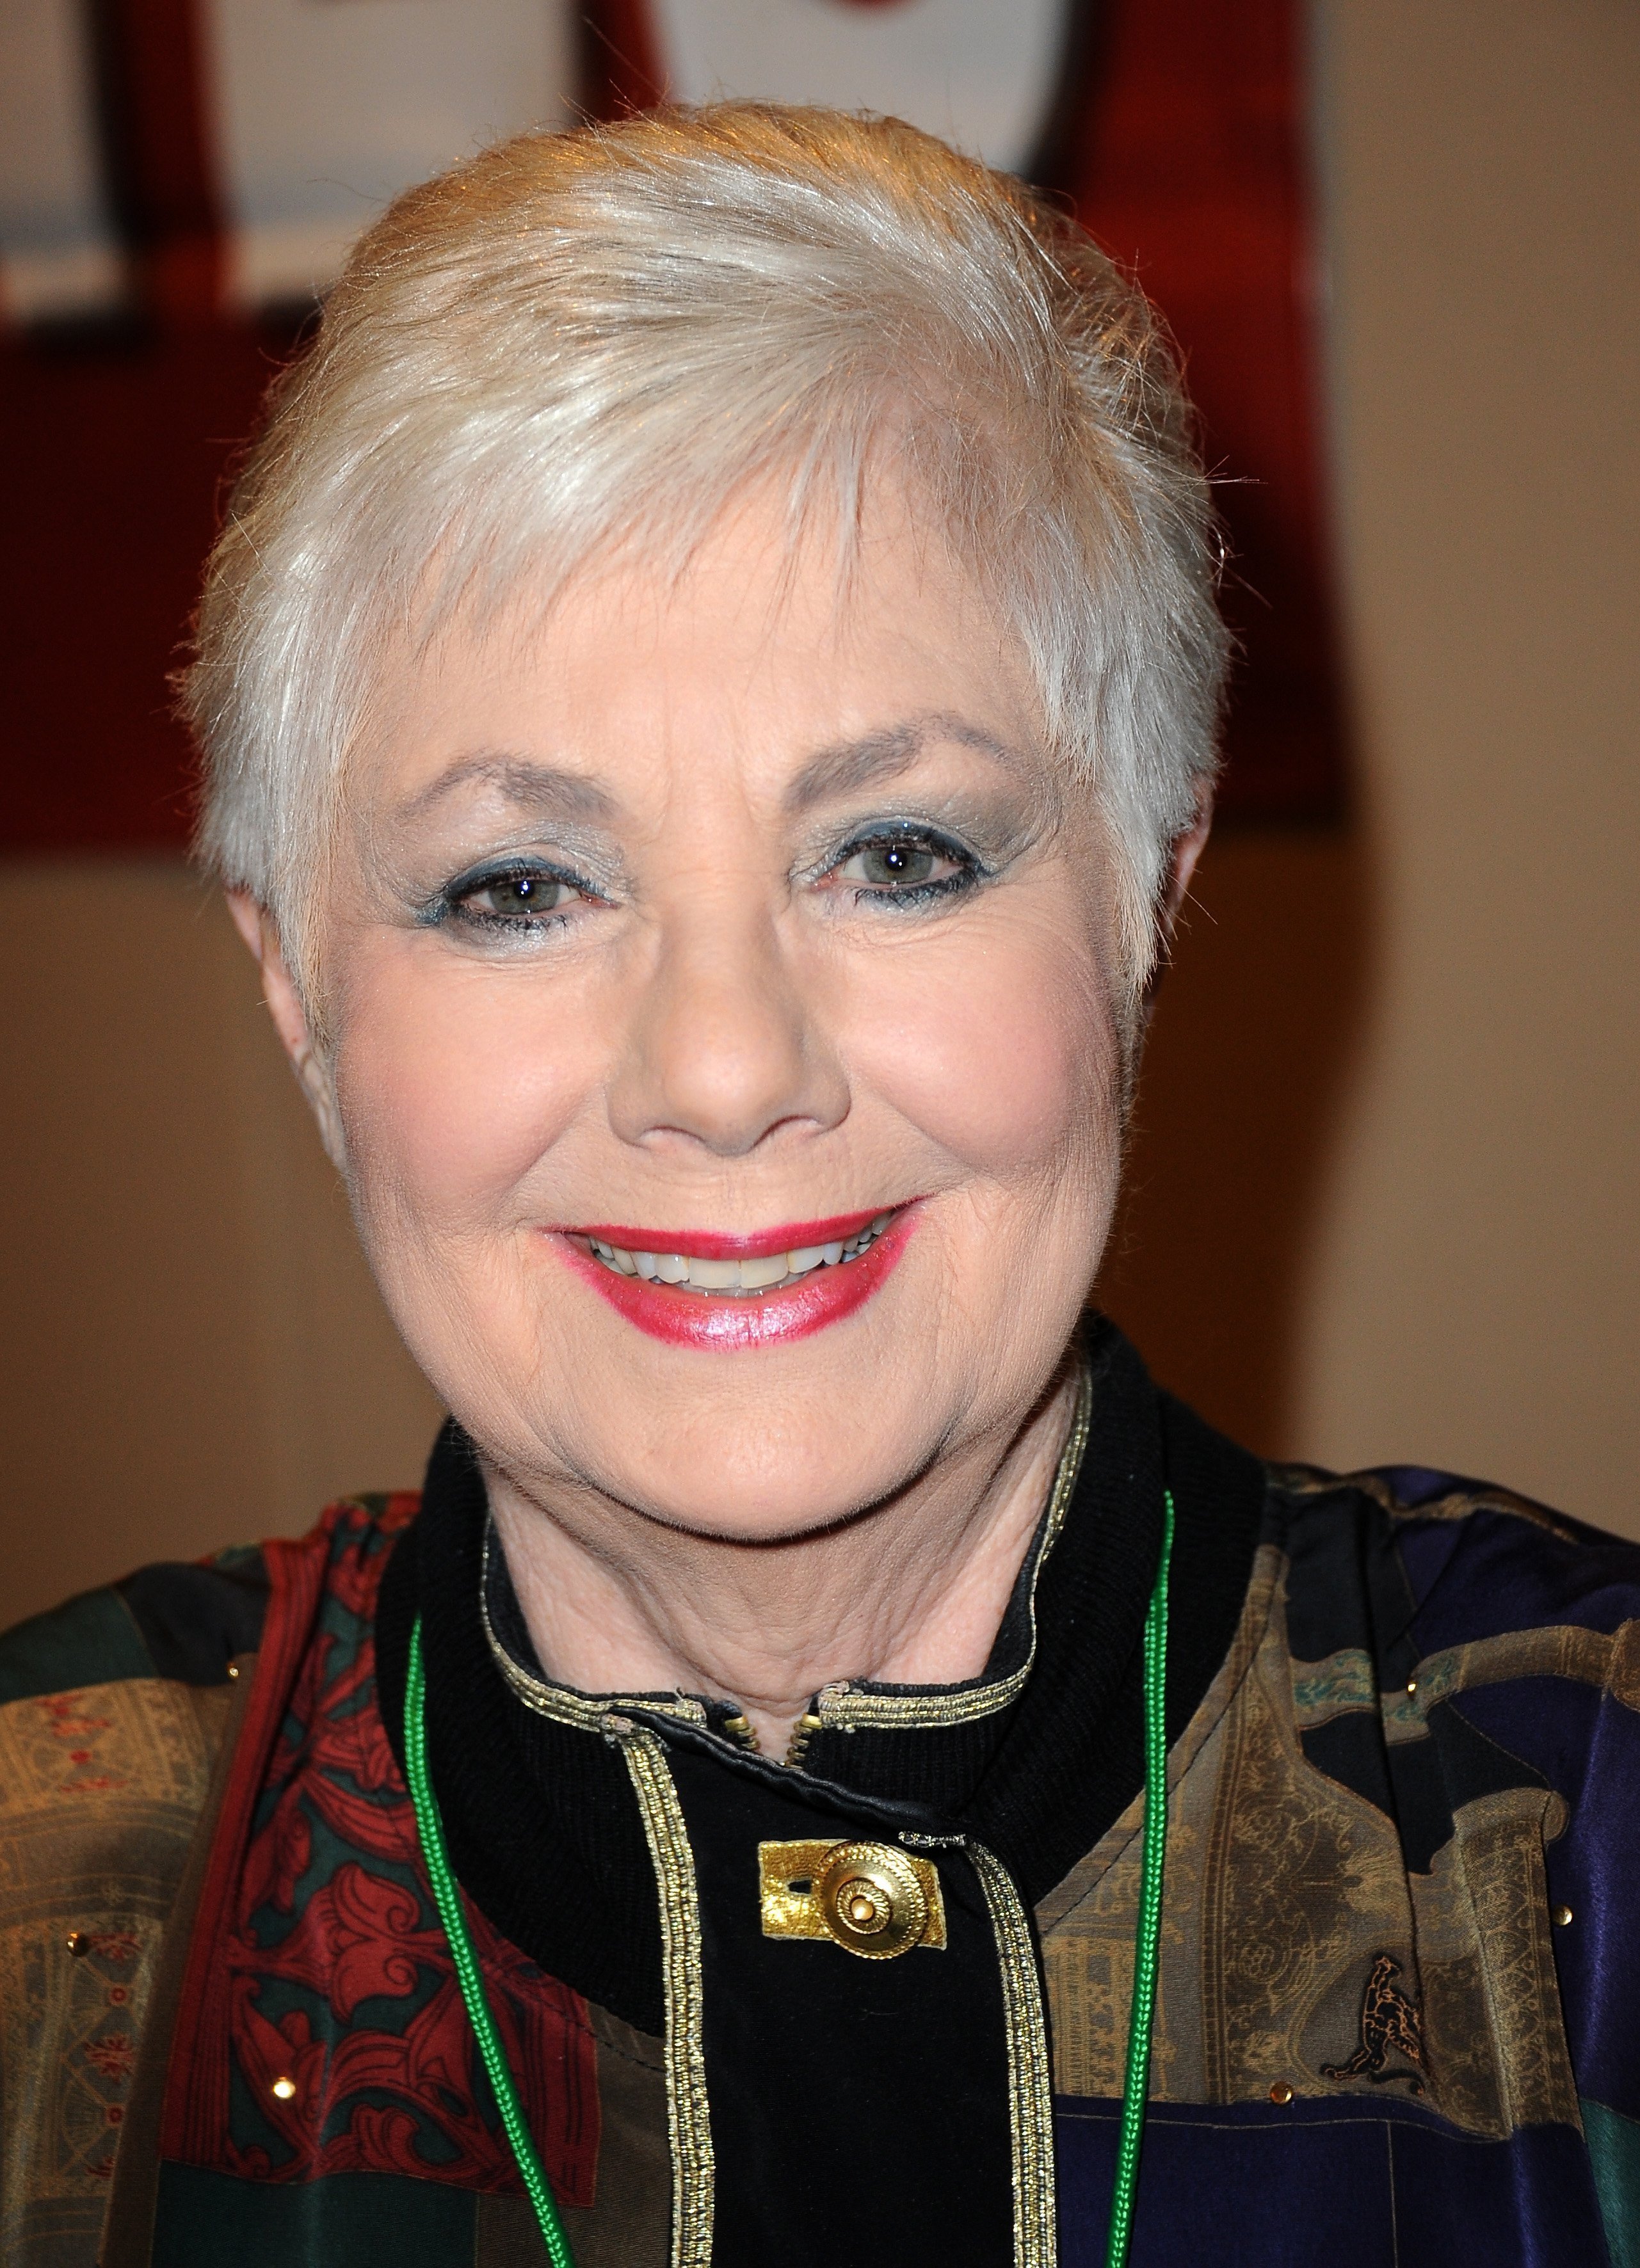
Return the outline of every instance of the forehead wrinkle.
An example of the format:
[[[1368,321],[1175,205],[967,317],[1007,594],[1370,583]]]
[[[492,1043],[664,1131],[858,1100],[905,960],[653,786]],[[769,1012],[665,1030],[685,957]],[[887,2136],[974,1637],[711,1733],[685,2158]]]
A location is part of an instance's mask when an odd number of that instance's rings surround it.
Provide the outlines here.
[[[789,813],[802,813],[830,797],[858,792],[909,771],[931,742],[943,739],[980,750],[1011,771],[1021,769],[1018,757],[993,733],[953,713],[936,712],[819,749],[804,762],[786,792],[785,802]]]
[[[536,815],[598,820],[613,818],[618,806],[603,785],[583,775],[525,757],[485,752],[456,762],[399,806],[403,817],[414,821],[460,788],[476,784],[492,791],[505,802]]]

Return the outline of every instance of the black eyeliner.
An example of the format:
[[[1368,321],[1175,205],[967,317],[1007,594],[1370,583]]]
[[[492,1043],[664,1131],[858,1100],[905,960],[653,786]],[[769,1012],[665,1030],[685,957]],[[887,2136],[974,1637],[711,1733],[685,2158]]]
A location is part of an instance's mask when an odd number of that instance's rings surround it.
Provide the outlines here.
[[[602,895],[583,878],[547,860],[515,858],[484,861],[451,879],[415,909],[417,925],[435,928],[454,919],[473,929],[513,932],[543,928],[564,917],[552,912],[535,918],[478,913],[467,909],[464,902],[484,888],[509,881],[522,880],[556,882],[592,900]]]
[[[995,872],[971,846],[932,822],[906,818],[873,821],[847,838],[819,873],[834,874],[853,857],[877,845],[915,844],[956,863],[959,872],[936,880],[898,888],[864,884],[843,885],[851,890],[854,905],[874,904],[909,912],[954,899],[994,879]]]

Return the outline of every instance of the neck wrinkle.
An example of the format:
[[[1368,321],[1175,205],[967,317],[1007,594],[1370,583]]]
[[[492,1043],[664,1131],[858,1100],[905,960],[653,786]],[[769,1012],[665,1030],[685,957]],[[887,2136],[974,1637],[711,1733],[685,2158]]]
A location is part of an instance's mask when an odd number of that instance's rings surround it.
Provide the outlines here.
[[[964,1508],[936,1527],[933,1570],[928,1569],[931,1520],[890,1528],[904,1504],[888,1505],[851,1524],[786,1546],[737,1546],[699,1538],[707,1567],[731,1553],[764,1576],[752,1594],[742,1586],[727,1599],[700,1585],[686,1618],[676,1610],[676,1563],[626,1573],[602,1559],[482,1462],[500,1561],[528,1645],[529,1674],[579,1694],[630,1697],[683,1695],[735,1710],[766,1754],[782,1756],[823,1690],[861,1685],[942,1687],[972,1683],[986,1673],[1027,1565],[1043,1537],[1045,1510],[1067,1494],[1086,1433],[1087,1365],[1076,1352]],[[793,1564],[810,1578],[800,1613],[792,1614]]]

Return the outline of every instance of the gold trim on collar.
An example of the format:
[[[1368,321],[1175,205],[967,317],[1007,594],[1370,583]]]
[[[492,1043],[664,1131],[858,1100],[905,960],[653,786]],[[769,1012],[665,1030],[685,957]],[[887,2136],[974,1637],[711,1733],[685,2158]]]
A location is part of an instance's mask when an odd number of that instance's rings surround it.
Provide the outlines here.
[[[670,2268],[710,2268],[713,2238],[715,2171],[704,2058],[701,1934],[696,1874],[684,1819],[660,1737],[622,1719],[604,1716],[603,1727],[623,1751],[639,1804],[660,1892],[665,2015],[664,2067],[673,2176]]]
[[[611,1712],[629,1710],[675,1719],[704,1728],[709,1722],[705,1705],[694,1697],[588,1696],[577,1690],[536,1677],[515,1660],[495,1631],[489,1609],[488,1594],[492,1528],[485,1528],[480,1591],[481,1615],[486,1640],[493,1660],[514,1695],[535,1713],[559,1723],[606,1734]]]
[[[1036,1592],[1040,1572],[1062,1528],[1080,1472],[1090,1430],[1092,1392],[1090,1370],[1084,1360],[1070,1430],[1058,1464],[1053,1486],[1031,1572],[1029,1587],[1030,1639],[1024,1660],[1015,1672],[986,1684],[954,1690],[896,1694],[845,1682],[828,1685],[819,1695],[816,1706],[820,1729],[850,1732],[861,1729],[935,1729],[976,1721],[1009,1706],[1023,1688],[1033,1668],[1038,1643]]]
[[[999,1956],[1008,2060],[1016,2268],[1056,2268],[1057,2233],[1052,2089],[1040,1980],[1028,1924],[1013,1879],[997,1859],[981,1845],[965,1846],[984,1889]]]

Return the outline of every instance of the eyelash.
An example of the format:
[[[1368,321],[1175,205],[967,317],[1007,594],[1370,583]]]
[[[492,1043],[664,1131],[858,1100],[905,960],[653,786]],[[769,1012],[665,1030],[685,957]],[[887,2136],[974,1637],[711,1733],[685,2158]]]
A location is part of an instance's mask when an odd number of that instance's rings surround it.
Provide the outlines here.
[[[890,906],[898,911],[914,910],[959,896],[989,878],[989,872],[968,848],[934,828],[910,822],[875,827],[852,838],[824,867],[810,871],[814,881],[833,880],[851,893],[855,905]],[[502,914],[474,908],[469,902],[487,889],[518,882],[557,884],[589,902],[604,902],[590,884],[570,871],[536,862],[512,862],[461,875],[445,886],[422,913],[423,923],[434,927],[452,921],[472,933],[495,938],[543,935],[567,926],[568,913],[556,909],[543,916]],[[853,859],[874,850],[896,848],[927,851],[954,865],[958,871],[934,880],[900,887],[842,881],[842,870]]]
[[[599,895],[585,880],[566,870],[533,862],[515,862],[462,875],[445,886],[426,910],[424,918],[434,927],[451,920],[470,932],[496,938],[541,935],[566,925],[569,913],[555,909],[542,916],[520,915],[509,916],[475,908],[467,902],[484,891],[511,883],[557,884],[594,902]]]
[[[871,903],[910,911],[961,895],[991,877],[989,872],[969,848],[938,829],[912,821],[874,828],[853,838],[824,872],[822,879],[836,877],[842,887],[852,890],[855,905]],[[935,880],[900,887],[842,882],[840,871],[861,854],[883,848],[922,849],[954,864],[959,871]]]

